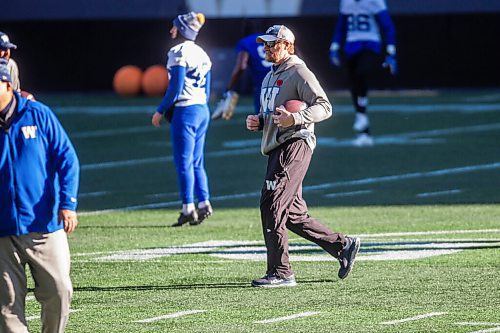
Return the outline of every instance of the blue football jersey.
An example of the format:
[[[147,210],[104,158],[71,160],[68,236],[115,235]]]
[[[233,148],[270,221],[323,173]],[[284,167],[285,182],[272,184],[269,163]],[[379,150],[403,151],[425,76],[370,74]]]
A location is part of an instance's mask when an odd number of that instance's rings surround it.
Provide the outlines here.
[[[264,44],[256,42],[256,38],[262,33],[256,33],[249,36],[242,38],[237,44],[235,49],[238,54],[241,51],[246,51],[249,55],[249,59],[248,64],[254,86],[255,88],[260,90],[261,85],[262,81],[271,68],[272,65],[273,64],[265,60]]]
[[[340,5],[340,14],[335,33],[333,42],[340,44],[344,44],[344,50],[347,55],[354,54],[364,49],[368,49],[378,53],[381,49],[382,38],[381,33],[383,33],[386,44],[395,45],[395,30],[387,10],[387,7],[384,0],[341,0]]]

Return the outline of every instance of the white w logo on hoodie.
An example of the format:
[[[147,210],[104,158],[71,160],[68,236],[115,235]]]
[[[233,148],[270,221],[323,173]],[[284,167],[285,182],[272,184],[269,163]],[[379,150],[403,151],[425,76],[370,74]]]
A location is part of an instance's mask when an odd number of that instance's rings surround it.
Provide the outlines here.
[[[36,136],[37,126],[24,126],[21,128],[25,139],[32,139],[36,138]]]

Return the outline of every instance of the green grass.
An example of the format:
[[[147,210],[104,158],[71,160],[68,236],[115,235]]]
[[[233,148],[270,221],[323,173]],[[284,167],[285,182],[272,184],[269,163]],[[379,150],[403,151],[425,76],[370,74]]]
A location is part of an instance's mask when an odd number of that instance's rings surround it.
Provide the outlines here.
[[[393,112],[389,108],[441,105],[487,106],[500,104],[500,94],[486,91],[451,91],[420,95],[406,94],[380,95],[371,98],[372,106],[381,108],[371,114],[375,139],[391,135],[401,138],[409,133],[424,132],[403,143],[378,144],[371,148],[359,149],[346,145],[319,144],[304,184],[304,192],[311,214],[334,230],[353,235],[363,235],[361,253],[351,276],[342,281],[337,278],[338,263],[334,261],[311,261],[316,257],[328,259],[322,251],[294,234],[290,234],[292,261],[298,284],[295,288],[259,290],[250,287],[250,281],[264,274],[265,262],[261,260],[229,259],[224,254],[263,254],[258,194],[263,182],[266,161],[255,146],[233,148],[228,144],[260,138],[244,129],[245,111],[237,113],[234,120],[213,122],[208,135],[206,166],[209,175],[215,215],[198,227],[168,228],[177,218],[179,209],[177,183],[174,166],[168,159],[172,152],[167,125],[160,130],[150,127],[150,116],[158,99],[119,99],[109,95],[43,96],[38,98],[53,106],[76,146],[82,166],[79,228],[70,237],[74,294],[68,332],[334,332],[474,332],[500,327],[500,178],[499,155],[500,129],[482,126],[500,123],[500,110]],[[352,136],[349,100],[345,95],[331,95],[339,111],[334,119],[317,125],[318,138],[347,142]],[[155,252],[207,241],[233,241],[233,245],[220,245],[188,253],[159,256],[146,260],[127,259],[107,260],[102,258],[134,250]],[[445,250],[451,247],[458,251],[416,259],[373,261],[369,256],[426,250]],[[134,321],[190,310],[204,310],[195,314],[143,324]],[[255,322],[304,312],[319,312],[312,316],[266,324]],[[381,323],[435,312],[447,314],[391,325]],[[35,300],[27,300],[27,316],[37,315],[40,307]],[[30,331],[40,331],[40,320],[30,320]],[[251,110],[251,100],[244,97],[239,106]],[[484,322],[492,325],[458,325],[462,322]],[[125,112],[110,112],[109,107],[123,107]],[[253,241],[252,250],[237,246]],[[222,152],[228,155],[219,158],[213,154]],[[160,209],[137,209],[149,205]],[[80,108],[68,113],[67,106]],[[456,129],[451,133],[443,133],[442,129]],[[89,106],[97,108],[98,112],[89,112]]]
[[[250,287],[250,280],[261,275],[265,269],[264,261],[223,260],[204,254],[180,254],[142,261],[101,261],[100,257],[120,250],[153,249],[211,240],[260,241],[261,233],[257,208],[221,209],[205,223],[197,227],[173,228],[166,227],[177,215],[171,210],[138,211],[81,217],[81,227],[70,238],[73,256],[72,276],[75,290],[72,308],[81,311],[72,313],[68,332],[278,332],[325,332],[335,325],[335,330],[353,332],[474,332],[470,327],[458,326],[456,322],[500,322],[498,286],[500,282],[500,247],[464,250],[457,253],[414,260],[388,261],[359,261],[348,279],[341,281],[336,276],[339,265],[335,262],[292,262],[298,281],[298,287],[275,290],[257,290]],[[352,234],[375,234],[388,232],[449,231],[449,234],[396,236],[363,239],[367,249],[388,248],[387,243],[468,240],[479,239],[500,242],[500,207],[496,205],[425,206],[346,208],[316,207],[310,212],[333,229]],[[187,310],[206,310],[200,314],[139,324],[134,321]],[[290,315],[309,311],[320,312],[316,316],[269,324],[256,324],[255,321]],[[383,325],[379,323],[432,312],[446,312],[446,315],[395,325]],[[493,228],[497,231],[488,233],[454,234],[454,230],[480,230]],[[291,245],[308,243],[291,234]],[[35,301],[28,303],[28,314],[36,313]],[[39,324],[33,320],[30,325],[36,332]],[[369,254],[363,248],[359,258]],[[319,248],[308,254],[320,254]]]

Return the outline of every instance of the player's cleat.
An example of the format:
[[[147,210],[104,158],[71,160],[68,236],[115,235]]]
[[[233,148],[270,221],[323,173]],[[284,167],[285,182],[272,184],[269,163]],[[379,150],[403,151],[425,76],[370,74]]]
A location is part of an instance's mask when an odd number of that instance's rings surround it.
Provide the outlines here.
[[[189,221],[190,225],[195,225],[200,224],[206,219],[213,214],[213,210],[211,206],[212,205],[207,205],[207,206],[202,208],[198,208],[197,211],[198,219],[195,221],[190,222]]]
[[[291,287],[296,286],[296,282],[295,277],[293,274],[291,276],[284,278],[275,273],[271,274],[267,274],[263,277],[258,279],[253,280],[251,284],[254,287],[268,288],[285,287]]]
[[[368,129],[369,127],[369,119],[367,115],[363,113],[356,112],[355,116],[355,120],[353,125],[353,129],[357,132],[362,132]]]
[[[374,144],[373,138],[369,135],[365,133],[361,133],[363,134],[359,134],[355,140],[353,140],[352,144],[357,147],[364,147],[373,146]]]
[[[342,251],[338,259],[340,264],[340,268],[338,273],[339,279],[345,279],[352,270],[355,259],[360,247],[361,242],[358,237],[347,237],[348,242]]]
[[[196,212],[197,211],[192,211],[190,214],[186,215],[181,212],[178,219],[176,223],[172,224],[171,227],[179,227],[187,223],[192,224],[195,222],[198,220],[198,216]],[[198,224],[196,223],[194,223],[194,224]]]

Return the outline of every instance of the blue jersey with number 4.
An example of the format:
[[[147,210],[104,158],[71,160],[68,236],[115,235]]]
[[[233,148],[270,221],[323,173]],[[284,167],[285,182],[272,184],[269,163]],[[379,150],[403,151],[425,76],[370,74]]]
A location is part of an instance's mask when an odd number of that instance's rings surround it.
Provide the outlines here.
[[[341,0],[340,5],[340,12],[333,40],[333,42],[343,45],[345,54],[349,56],[367,49],[379,53],[381,49],[382,40],[381,31],[384,35],[385,43],[391,45],[395,45],[395,30],[384,0]]]

